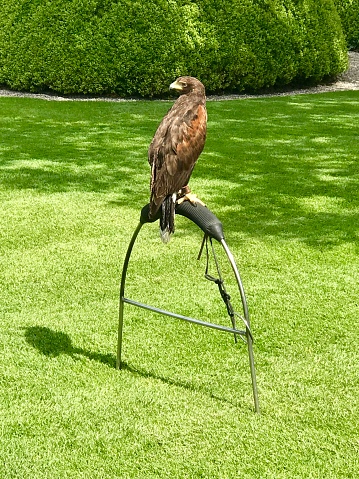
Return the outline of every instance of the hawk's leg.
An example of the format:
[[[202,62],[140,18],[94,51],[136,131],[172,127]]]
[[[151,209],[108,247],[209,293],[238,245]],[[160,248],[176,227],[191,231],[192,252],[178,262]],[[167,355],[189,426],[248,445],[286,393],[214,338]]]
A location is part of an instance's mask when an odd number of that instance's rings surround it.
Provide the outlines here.
[[[196,194],[192,193],[188,185],[184,187],[178,192],[178,196],[177,203],[179,205],[185,201],[190,201],[192,205],[196,206],[198,204],[205,206],[205,204],[198,198]]]

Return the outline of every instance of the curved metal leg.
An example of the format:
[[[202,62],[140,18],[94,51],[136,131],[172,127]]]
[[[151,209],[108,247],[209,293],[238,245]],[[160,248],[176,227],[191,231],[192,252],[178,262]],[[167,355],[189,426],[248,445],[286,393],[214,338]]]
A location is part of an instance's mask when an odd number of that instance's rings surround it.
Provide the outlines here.
[[[123,302],[126,276],[130,257],[134,244],[143,224],[139,223],[133,235],[128,248],[126,255],[122,272],[120,291],[119,306],[119,314],[118,337],[117,353],[116,366],[117,369],[121,369],[121,364],[122,342],[123,324],[123,320],[124,300]]]
[[[253,339],[252,334],[250,328],[250,323],[248,307],[242,282],[233,256],[226,243],[222,238],[221,243],[226,253],[233,270],[238,286],[242,302],[246,329],[246,334],[248,351],[250,367],[252,383],[255,411],[260,414],[258,394],[254,358],[253,349]]]

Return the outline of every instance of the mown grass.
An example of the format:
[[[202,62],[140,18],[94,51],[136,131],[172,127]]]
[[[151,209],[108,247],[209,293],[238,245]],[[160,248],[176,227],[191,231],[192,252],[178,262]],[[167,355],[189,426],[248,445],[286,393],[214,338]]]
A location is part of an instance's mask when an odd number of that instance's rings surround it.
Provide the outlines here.
[[[191,179],[192,188],[222,220],[228,244],[235,255],[247,293],[254,336],[261,416],[254,414],[246,348],[228,336],[129,307],[125,308],[123,371],[115,371],[118,287],[125,250],[138,221],[140,208],[148,201],[149,169],[146,158],[147,148],[158,122],[169,107],[169,102],[106,103],[102,102],[49,102],[33,99],[1,98],[0,191],[1,257],[0,476],[6,478],[324,478],[356,478],[359,469],[358,402],[359,393],[358,330],[358,246],[359,188],[358,143],[359,92],[208,102],[209,126],[207,145]],[[177,217],[177,232],[167,248],[160,243],[156,225],[145,225],[135,246],[128,274],[127,295],[182,313],[229,323],[215,287],[202,279],[206,263],[196,261],[202,233],[184,218]]]

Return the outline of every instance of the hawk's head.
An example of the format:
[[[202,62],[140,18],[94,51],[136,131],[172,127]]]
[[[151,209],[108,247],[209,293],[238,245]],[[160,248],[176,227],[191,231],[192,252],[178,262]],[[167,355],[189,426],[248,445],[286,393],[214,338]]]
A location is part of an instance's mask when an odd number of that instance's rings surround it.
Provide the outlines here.
[[[174,90],[180,94],[187,94],[191,92],[195,92],[204,95],[205,91],[204,85],[197,79],[193,77],[187,76],[183,76],[178,78],[168,87],[172,90]]]

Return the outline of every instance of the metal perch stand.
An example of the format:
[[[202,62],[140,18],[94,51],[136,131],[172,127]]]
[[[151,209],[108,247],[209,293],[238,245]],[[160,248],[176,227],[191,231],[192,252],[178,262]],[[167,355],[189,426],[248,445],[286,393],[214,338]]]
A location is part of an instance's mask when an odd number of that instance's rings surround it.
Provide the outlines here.
[[[178,314],[139,302],[125,297],[125,286],[127,271],[132,250],[138,235],[143,225],[146,223],[157,221],[159,215],[150,221],[148,217],[149,209],[149,204],[142,209],[139,223],[134,232],[128,247],[123,267],[120,289],[118,338],[117,357],[116,365],[117,369],[121,369],[122,342],[123,334],[124,308],[125,303],[157,313],[186,321],[192,323],[214,329],[234,334],[235,342],[238,334],[247,344],[252,384],[255,412],[260,413],[253,350],[253,337],[250,328],[250,321],[246,298],[242,283],[234,258],[225,241],[221,222],[208,208],[199,204],[194,207],[190,202],[186,201],[176,207],[176,213],[186,217],[202,229],[205,235],[200,254],[205,243],[207,250],[207,270],[208,268],[208,249],[207,240],[210,239],[213,253],[215,256],[212,243],[212,238],[218,241],[222,246],[227,256],[232,268],[239,290],[243,311],[243,317],[234,312],[230,302],[230,298],[225,290],[223,281],[212,277],[206,273],[206,278],[212,281],[215,281],[219,288],[222,298],[226,304],[228,313],[231,319],[232,327],[228,327],[196,319]],[[235,320],[237,316],[241,318],[245,326],[244,330],[237,329]],[[220,277],[220,272],[216,257],[215,258],[218,273]]]

